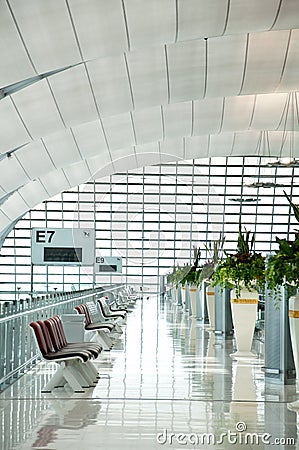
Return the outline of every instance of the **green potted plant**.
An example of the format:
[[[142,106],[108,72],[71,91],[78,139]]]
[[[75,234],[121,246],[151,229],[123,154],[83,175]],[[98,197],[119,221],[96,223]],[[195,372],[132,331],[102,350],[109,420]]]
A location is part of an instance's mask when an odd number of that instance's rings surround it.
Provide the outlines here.
[[[275,300],[280,300],[280,289],[282,285],[286,285],[288,287],[292,286],[298,289],[299,287],[299,233],[297,229],[293,240],[281,239],[276,236],[276,241],[278,244],[278,248],[273,255],[269,256],[267,260],[266,277],[267,285]],[[296,220],[299,222],[299,207],[293,203],[284,190],[285,195],[293,209]]]
[[[211,281],[214,272],[217,265],[222,257],[223,249],[225,238],[221,232],[217,240],[210,242],[205,246],[209,257],[207,261],[203,265],[201,268],[200,283],[205,282],[205,284],[202,289],[203,297],[203,302],[205,299],[206,302],[209,320],[210,326],[209,331],[213,331],[215,328],[215,297],[214,286],[212,286]]]
[[[256,290],[263,290],[265,282],[265,259],[261,253],[257,253],[253,251],[254,241],[255,243],[255,233],[252,234],[252,237],[250,241],[250,231],[245,230],[243,234],[241,223],[239,223],[239,229],[237,247],[237,252],[233,254],[229,254],[225,252],[226,257],[218,263],[212,275],[212,286],[219,285],[223,288],[235,289],[236,299],[240,299],[241,289],[245,288],[249,291]]]
[[[217,265],[222,258],[223,246],[224,246],[225,238],[221,233],[218,239],[214,241],[210,242],[205,246],[209,257],[205,263],[201,267],[201,272],[200,281],[206,281],[210,282],[213,274]]]
[[[256,321],[258,298],[258,290],[263,290],[265,282],[265,258],[259,253],[254,252],[255,233],[253,233],[250,240],[250,231],[245,230],[243,234],[240,221],[237,245],[237,252],[233,254],[228,254],[225,252],[226,258],[221,261],[217,266],[212,276],[212,286],[219,285],[223,288],[231,288],[231,303],[237,349],[235,353],[230,356],[236,357],[251,357],[255,356],[251,351],[252,340]]]
[[[299,284],[299,234],[296,229],[293,240],[282,239],[275,237],[278,244],[278,248],[273,255],[270,256],[267,261],[266,278],[268,288],[272,294],[275,301],[281,300],[281,287],[283,286],[288,289],[289,294],[291,290],[298,292]],[[298,352],[299,346],[299,294],[297,293],[289,298],[288,310],[291,340],[296,371],[297,381],[299,377],[299,356]],[[299,223],[299,206],[293,203],[288,195],[283,191],[293,211],[296,219]],[[299,407],[299,400],[288,405],[289,409],[298,411]]]
[[[199,264],[201,252],[199,247],[193,246],[193,264],[184,267],[184,273],[181,279],[181,283],[184,288],[187,283],[188,285],[190,298],[191,300],[191,317],[196,317],[196,297],[197,287],[199,286],[200,282],[201,268]]]
[[[185,272],[185,267],[180,267],[179,265],[175,266],[174,264],[172,271],[173,272],[168,273],[167,276],[167,281],[171,286],[171,291],[172,301],[175,302],[175,300],[179,300],[177,293],[178,289],[178,287]]]

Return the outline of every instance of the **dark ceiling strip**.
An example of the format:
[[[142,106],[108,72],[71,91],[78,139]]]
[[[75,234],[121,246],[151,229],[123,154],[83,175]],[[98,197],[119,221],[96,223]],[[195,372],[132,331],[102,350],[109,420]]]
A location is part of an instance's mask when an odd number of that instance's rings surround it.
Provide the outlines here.
[[[194,132],[194,121],[195,109],[194,100],[192,100],[191,103],[191,137],[193,136]]]
[[[168,55],[167,50],[167,46],[166,44],[164,45],[165,57],[166,74],[167,84],[167,102],[169,105],[170,101],[170,83],[169,72]]]
[[[208,73],[208,38],[204,38],[204,40],[205,46],[204,44],[205,54],[204,56],[205,60],[205,65],[204,72],[205,70],[204,77],[204,85],[203,94],[203,98],[205,98],[207,89]]]
[[[271,31],[274,27],[275,26],[281,11],[283,0],[280,0],[277,10],[274,20],[273,24],[272,25],[269,29],[268,31]]]
[[[129,115],[130,113],[130,118],[133,132],[134,140],[135,145],[137,145],[137,141],[136,132],[135,125],[132,112],[130,110]]]
[[[239,95],[241,95],[243,88],[245,80],[246,73],[247,67],[247,63],[249,44],[249,34],[247,34],[246,43],[245,56],[243,72],[241,84],[240,90],[238,94]]]
[[[277,87],[277,89],[283,79],[283,75],[284,75],[287,62],[287,61],[289,54],[290,45],[292,34],[292,30],[290,30],[289,33],[287,45],[285,55],[283,64],[281,74]],[[274,91],[275,93],[275,90]]]
[[[60,118],[62,122],[64,127],[67,128],[65,121],[61,112],[55,96],[49,81],[50,80],[46,79],[47,84],[52,96],[54,102]]]
[[[161,114],[161,118],[162,132],[162,138],[164,141],[165,137],[165,121],[164,114],[163,105],[161,105],[160,110]]]
[[[224,97],[223,96],[222,107],[221,117],[219,129],[218,133],[220,133],[222,130],[224,118],[225,108],[225,104],[226,98]]]
[[[7,157],[9,158],[9,157],[20,149],[29,144],[29,142],[27,142],[13,149],[7,151],[1,154],[0,155],[0,161],[1,161]]]
[[[68,0],[66,0],[66,4],[69,16],[73,31],[74,35],[82,61],[84,61],[83,54],[80,44],[79,39],[77,32],[72,15],[69,4]]]
[[[175,38],[174,42],[176,43],[178,41],[179,25],[179,8],[178,4],[179,0],[175,0]]]
[[[53,165],[54,169],[58,170],[56,169],[58,169],[52,157],[50,152],[49,151],[42,137],[40,140],[47,154]]]
[[[122,3],[122,7],[124,19],[126,34],[127,39],[128,51],[132,50],[131,49],[130,37],[129,33],[129,29],[127,15],[124,0],[122,0],[121,3]]]
[[[250,120],[248,128],[250,131],[250,129],[252,125],[253,120],[255,112],[257,99],[257,95],[254,95],[254,99],[252,111]]]
[[[33,137],[30,132],[25,122],[16,105],[12,96],[11,95],[10,99],[16,111],[16,112],[22,123],[31,140],[34,140]]]
[[[132,103],[133,110],[135,110],[135,104],[133,90],[131,75],[130,73],[129,66],[126,53],[124,53],[124,58],[125,66],[127,74],[129,86],[131,99]]]
[[[80,63],[70,66],[63,67],[63,68],[51,71],[32,77],[17,82],[0,88],[0,99],[13,94],[29,86],[42,80],[42,79],[46,79],[53,75],[57,74],[79,65],[83,63],[81,61]]]
[[[225,33],[227,28],[229,17],[230,12],[231,0],[227,0],[227,7],[225,20],[224,24],[224,28],[222,34],[223,36]]]

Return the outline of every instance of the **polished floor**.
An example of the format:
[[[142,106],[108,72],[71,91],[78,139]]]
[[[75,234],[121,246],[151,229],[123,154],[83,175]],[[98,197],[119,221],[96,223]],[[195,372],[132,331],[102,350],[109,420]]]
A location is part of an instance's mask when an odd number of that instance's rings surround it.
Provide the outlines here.
[[[151,297],[137,302],[135,308],[129,315],[121,336],[111,352],[104,352],[95,364],[102,376],[96,387],[88,389],[84,394],[75,394],[63,388],[56,389],[53,394],[42,394],[40,390],[55,370],[55,365],[41,363],[0,395],[0,450],[20,450],[39,449],[47,450],[106,449],[117,450],[121,449],[194,448],[224,449],[231,448],[286,448],[295,449],[299,427],[296,413],[288,409],[288,402],[299,398],[295,385],[285,386],[265,383],[263,371],[263,346],[258,340],[253,343],[258,356],[256,360],[234,361],[229,356],[235,345],[233,339],[215,338],[214,334],[208,331],[208,326],[195,321],[168,300]]]

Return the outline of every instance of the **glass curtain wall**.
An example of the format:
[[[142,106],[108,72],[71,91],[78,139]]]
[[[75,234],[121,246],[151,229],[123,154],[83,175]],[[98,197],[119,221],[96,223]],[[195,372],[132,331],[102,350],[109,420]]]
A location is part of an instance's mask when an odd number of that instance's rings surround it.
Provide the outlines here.
[[[158,290],[159,276],[168,272],[174,264],[191,263],[193,245],[200,246],[203,263],[207,257],[205,244],[218,238],[220,232],[226,236],[225,249],[229,252],[235,252],[239,218],[247,229],[256,233],[255,249],[266,254],[276,249],[275,236],[288,237],[298,225],[291,212],[283,191],[293,196],[293,202],[299,203],[298,175],[299,168],[268,168],[265,159],[253,157],[228,157],[189,161],[183,161],[138,169],[90,182],[62,193],[42,203],[25,215],[7,237],[1,250],[0,261],[0,298],[9,300],[23,298],[32,292],[62,291],[74,289],[82,289],[96,285],[124,282],[153,291]],[[122,256],[123,274],[95,273],[94,267],[62,266],[31,266],[31,231],[32,227],[79,228],[96,228],[96,256]]]

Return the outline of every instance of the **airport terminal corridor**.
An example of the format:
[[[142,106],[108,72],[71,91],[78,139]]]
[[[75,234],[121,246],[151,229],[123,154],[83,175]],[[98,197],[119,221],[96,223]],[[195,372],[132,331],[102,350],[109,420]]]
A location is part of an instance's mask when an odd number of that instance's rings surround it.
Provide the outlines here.
[[[40,363],[9,388],[2,393],[0,398],[1,450],[18,450],[41,449],[49,450],[108,449],[208,448],[263,448],[276,441],[275,448],[296,448],[297,432],[297,414],[287,409],[287,402],[297,399],[295,386],[267,385],[262,371],[263,361],[263,343],[254,339],[254,349],[258,357],[252,360],[235,361],[229,356],[235,345],[234,339],[225,339],[207,330],[209,326],[193,319],[168,297],[150,296],[137,301],[134,309],[128,314],[127,321],[122,327],[123,332],[111,351],[102,352],[95,364],[100,374],[99,381],[95,388],[86,389],[84,394],[74,393],[66,388],[57,388],[50,394],[41,394],[42,387],[56,369],[54,364]]]

